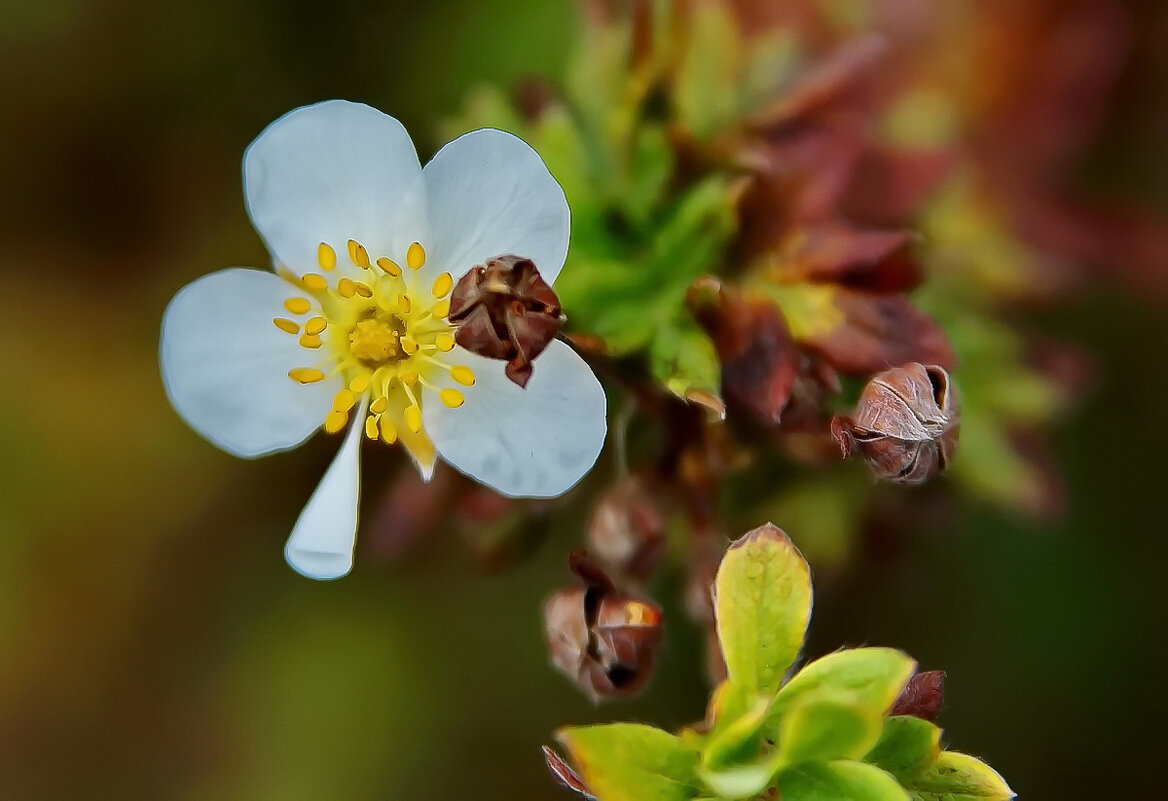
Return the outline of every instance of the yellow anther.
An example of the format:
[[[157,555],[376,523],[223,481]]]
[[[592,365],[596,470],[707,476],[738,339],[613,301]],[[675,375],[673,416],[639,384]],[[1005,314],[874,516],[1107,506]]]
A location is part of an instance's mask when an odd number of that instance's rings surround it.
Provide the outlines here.
[[[318,245],[317,255],[318,263],[322,269],[327,271],[335,269],[336,264],[336,254],[333,248],[326,243],[322,242]]]
[[[306,333],[299,338],[299,344],[303,347],[313,349],[320,348],[322,345],[322,339],[317,335]]]
[[[443,319],[449,317],[450,307],[450,300],[441,300],[433,305],[431,309],[432,316],[439,319]]]
[[[439,351],[446,352],[452,350],[455,344],[455,339],[454,334],[444,333],[438,335],[435,339],[435,345]]]
[[[291,320],[283,318],[276,318],[272,321],[278,328],[290,334],[295,334],[299,333],[299,325]]]
[[[324,373],[318,369],[314,368],[296,368],[288,372],[290,378],[303,384],[313,383],[318,382],[324,379]]]
[[[370,416],[366,418],[365,425],[365,434],[368,439],[372,440],[376,440],[379,434],[377,420],[374,416]]]
[[[364,393],[368,388],[370,384],[370,379],[368,375],[358,375],[349,383],[349,389],[355,394],[360,395]]]
[[[412,338],[406,335],[400,337],[399,341],[403,351],[408,355],[413,355],[419,348],[419,344]]]
[[[333,410],[328,413],[325,418],[324,425],[325,431],[331,434],[336,433],[343,429],[348,420],[349,415],[347,411],[341,411]]]
[[[374,400],[370,405],[370,411],[376,414],[380,414],[384,413],[388,405],[387,399],[383,396]]]
[[[293,314],[303,314],[308,312],[312,306],[307,299],[299,297],[294,297],[285,300],[283,304],[288,311]]]
[[[366,284],[361,282],[355,282],[355,290],[358,295],[367,298],[373,297],[373,289]]]
[[[386,257],[379,257],[376,263],[383,271],[392,276],[397,277],[402,274],[400,266],[392,260]]]
[[[354,240],[350,239],[348,242],[348,251],[350,259],[355,265],[363,269],[369,269],[370,265],[370,260],[365,247]]]
[[[355,394],[348,389],[342,389],[334,396],[333,403],[333,411],[347,412],[355,405],[356,399]]]
[[[453,380],[465,386],[472,386],[475,382],[475,376],[471,368],[464,366],[455,366],[450,369],[450,374]]]
[[[403,383],[412,386],[416,384],[419,379],[419,375],[416,371],[408,369],[399,371],[398,376],[399,380]]]
[[[313,317],[306,321],[304,331],[308,334],[319,334],[324,331],[327,326],[327,321],[322,317]]]
[[[422,429],[421,409],[417,406],[410,406],[405,409],[404,415],[406,424],[412,433],[419,433]]]
[[[432,286],[432,293],[435,298],[442,298],[450,292],[453,286],[453,279],[450,273],[441,273],[435,280]]]
[[[450,388],[440,390],[439,396],[443,404],[450,408],[457,408],[463,405],[465,401],[463,393],[458,390]]]
[[[352,298],[356,292],[356,283],[350,279],[342,277],[338,282],[337,291],[344,299]]]
[[[407,294],[403,294],[398,297],[398,307],[402,314],[409,314],[411,309],[411,304],[409,296]]]
[[[426,254],[425,250],[421,244],[417,242],[413,242],[407,250],[407,263],[410,268],[415,270],[420,268],[424,265],[426,258]]]
[[[383,416],[380,421],[380,431],[383,441],[389,444],[393,444],[397,441],[398,435],[396,427],[388,417]]]
[[[327,282],[321,275],[309,273],[303,276],[301,280],[304,286],[311,291],[325,291],[329,287]]]

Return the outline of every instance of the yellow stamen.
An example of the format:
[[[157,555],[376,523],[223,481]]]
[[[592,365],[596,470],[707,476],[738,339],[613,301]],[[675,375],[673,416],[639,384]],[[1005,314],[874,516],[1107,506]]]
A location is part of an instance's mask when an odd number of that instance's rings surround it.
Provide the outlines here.
[[[373,415],[366,418],[365,425],[365,434],[368,439],[372,440],[376,440],[379,434],[377,420]]]
[[[288,372],[290,378],[303,384],[313,383],[318,382],[324,379],[324,374],[321,370],[314,368],[296,368]]]
[[[459,390],[447,388],[441,390],[439,394],[443,404],[450,408],[457,408],[463,405],[465,401],[465,397]]]
[[[450,292],[453,286],[453,280],[450,273],[443,273],[434,280],[432,288],[432,293],[435,298],[441,298]]]
[[[399,379],[405,384],[412,386],[418,382],[419,378],[419,374],[413,370],[405,369],[407,370],[401,370],[398,374]]]
[[[347,411],[340,411],[334,410],[327,413],[324,423],[325,431],[330,434],[336,433],[343,429],[348,420],[348,415]]]
[[[392,260],[386,257],[379,257],[376,263],[383,271],[392,276],[397,277],[402,274],[400,266]]]
[[[439,351],[446,352],[452,350],[455,344],[455,339],[454,335],[448,333],[438,334],[435,340],[435,345]]]
[[[300,337],[299,344],[303,347],[313,349],[320,348],[322,345],[322,341],[320,337],[316,335],[306,333]]]
[[[308,273],[303,276],[301,280],[305,287],[311,291],[325,291],[328,287],[327,281],[321,276],[317,274]]]
[[[463,366],[456,366],[451,368],[450,373],[453,380],[465,386],[472,386],[475,382],[475,377],[474,373],[469,367]]]
[[[432,316],[439,319],[443,319],[449,317],[450,307],[450,300],[441,300],[433,305],[431,312]]]
[[[317,257],[318,263],[322,269],[327,271],[335,269],[336,264],[336,254],[333,248],[326,243],[322,242],[318,245]]]
[[[356,292],[356,283],[350,279],[342,277],[338,282],[337,291],[342,297],[348,299],[353,297]]]
[[[358,243],[354,240],[350,239],[348,242],[348,251],[350,259],[355,265],[363,269],[369,269],[370,263],[368,254],[364,246]]]
[[[396,428],[391,420],[387,417],[383,416],[380,421],[380,430],[382,439],[388,444],[394,444],[397,440],[398,436]]]
[[[355,290],[358,295],[367,298],[373,297],[373,291],[371,287],[361,282],[355,282]]]
[[[322,317],[313,317],[306,321],[304,329],[306,334],[319,334],[324,331],[327,326],[327,321]]]
[[[399,340],[403,351],[408,355],[412,355],[417,352],[419,345],[415,340],[407,335],[402,335]]]
[[[363,374],[356,377],[349,383],[349,389],[354,393],[358,395],[363,394],[368,388],[370,384],[370,376]]]
[[[410,268],[415,270],[420,268],[424,265],[426,257],[426,253],[422,245],[417,242],[413,242],[409,247],[407,251],[407,263]]]
[[[292,314],[303,314],[308,312],[311,307],[310,303],[307,299],[299,297],[295,297],[284,300],[283,306]]]
[[[272,321],[278,328],[290,334],[295,334],[299,333],[299,325],[293,321],[283,318],[276,318]]]
[[[356,399],[355,394],[348,389],[342,389],[334,396],[333,403],[333,411],[347,412],[355,405]]]
[[[404,415],[406,424],[412,433],[419,433],[422,428],[421,409],[417,406],[410,406],[405,409]]]
[[[388,405],[387,399],[383,396],[376,399],[370,404],[370,411],[376,414],[380,414],[384,413]]]
[[[403,294],[398,297],[398,307],[402,314],[409,314],[411,309],[411,304],[409,296],[407,294]]]

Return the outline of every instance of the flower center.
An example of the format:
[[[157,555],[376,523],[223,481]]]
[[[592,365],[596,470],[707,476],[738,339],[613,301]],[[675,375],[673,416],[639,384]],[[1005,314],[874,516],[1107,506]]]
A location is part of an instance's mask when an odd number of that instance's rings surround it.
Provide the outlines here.
[[[385,255],[372,260],[364,246],[352,239],[346,243],[350,262],[359,269],[358,280],[338,275],[336,251],[327,242],[318,244],[319,273],[309,272],[299,278],[280,267],[279,273],[304,294],[288,298],[283,306],[295,319],[276,317],[273,324],[287,333],[299,337],[299,344],[317,357],[313,364],[289,371],[290,379],[307,385],[340,374],[345,382],[325,419],[324,428],[332,434],[344,428],[354,407],[367,395],[370,399],[365,426],[366,437],[392,443],[402,436],[406,442],[429,444],[422,429],[423,388],[433,389],[441,403],[456,409],[466,400],[459,390],[438,385],[448,378],[464,386],[474,385],[475,377],[470,368],[450,363],[444,355],[455,347],[454,328],[448,320],[453,277],[442,272],[429,287],[422,285],[417,273],[427,260],[424,248],[416,241],[407,249],[407,271]]]

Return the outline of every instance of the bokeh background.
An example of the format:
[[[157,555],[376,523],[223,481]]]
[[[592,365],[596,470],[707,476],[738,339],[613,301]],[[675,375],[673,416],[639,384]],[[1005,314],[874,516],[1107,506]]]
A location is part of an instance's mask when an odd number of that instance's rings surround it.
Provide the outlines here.
[[[701,716],[707,688],[699,634],[673,606],[658,677],[642,699],[596,707],[546,665],[539,613],[541,599],[566,579],[562,560],[581,532],[550,526],[523,556],[501,567],[478,558],[473,531],[437,529],[404,548],[387,521],[367,526],[353,575],[336,583],[311,583],[285,567],[282,542],[334,447],[319,438],[296,452],[248,463],[224,455],[191,433],[165,402],[156,362],[158,321],[169,297],[188,280],[225,265],[263,265],[267,257],[244,212],[238,168],[243,149],[264,125],[292,107],[332,96],[363,100],[401,118],[427,157],[439,144],[438,121],[456,112],[469,87],[559,73],[578,21],[572,0],[464,0],[370,3],[84,0],[4,0],[0,10],[0,354],[0,797],[7,799],[567,799],[549,780],[538,749],[558,724],[635,718],[674,728]],[[1168,699],[1168,545],[1163,298],[1116,275],[1068,305],[1034,315],[1034,324],[1094,355],[1095,383],[1078,409],[1055,433],[1054,452],[1067,487],[1063,514],[1035,520],[972,505],[938,518],[931,531],[869,542],[845,565],[819,574],[809,653],[865,643],[897,646],[950,675],[943,723],[955,748],[987,758],[1026,800],[1158,797]],[[1100,130],[1073,180],[1081,186],[1168,209],[1168,7],[1152,1],[1114,3],[1129,19],[1130,50]],[[368,453],[365,511],[375,518],[382,494],[408,481],[409,469],[393,453]],[[658,597],[677,597],[666,577]]]

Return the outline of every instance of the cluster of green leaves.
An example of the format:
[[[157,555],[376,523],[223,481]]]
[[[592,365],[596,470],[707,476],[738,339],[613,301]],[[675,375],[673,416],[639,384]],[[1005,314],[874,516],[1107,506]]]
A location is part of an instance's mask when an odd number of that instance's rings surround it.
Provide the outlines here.
[[[1005,801],[1015,795],[996,772],[972,756],[941,749],[941,729],[922,718],[888,714],[915,671],[916,663],[900,650],[873,647],[842,650],[810,662],[785,679],[802,646],[812,607],[811,576],[806,561],[782,531],[769,524],[752,531],[731,546],[720,565],[714,588],[718,633],[729,676],[713,693],[705,723],[676,735],[642,724],[615,724],[561,729],[557,734],[591,792],[601,801],[675,801],[771,798],[777,793],[786,801]]]

